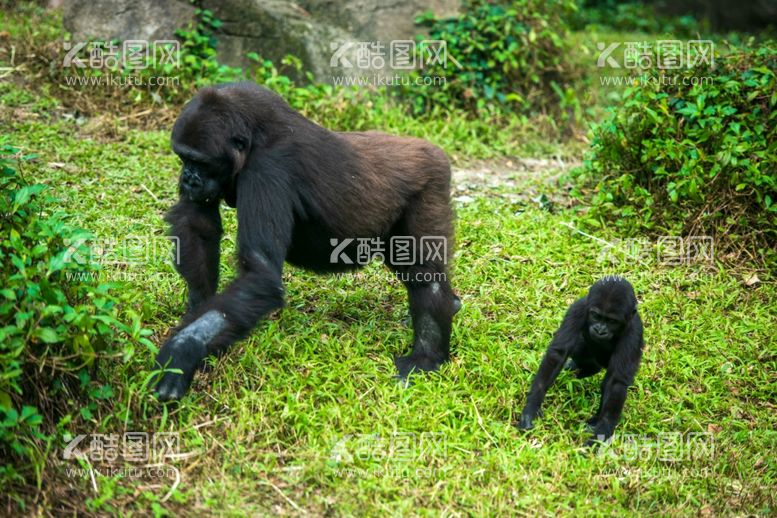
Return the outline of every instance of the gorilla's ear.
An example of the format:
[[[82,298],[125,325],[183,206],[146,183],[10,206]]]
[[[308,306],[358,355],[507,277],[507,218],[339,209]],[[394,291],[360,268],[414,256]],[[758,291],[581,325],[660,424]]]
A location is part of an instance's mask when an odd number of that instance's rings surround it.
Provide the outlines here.
[[[205,87],[199,91],[199,96],[203,104],[220,104],[222,98],[217,88],[210,87]]]
[[[235,136],[230,139],[232,144],[238,152],[243,152],[247,148],[248,144],[247,140],[243,137],[239,136]]]

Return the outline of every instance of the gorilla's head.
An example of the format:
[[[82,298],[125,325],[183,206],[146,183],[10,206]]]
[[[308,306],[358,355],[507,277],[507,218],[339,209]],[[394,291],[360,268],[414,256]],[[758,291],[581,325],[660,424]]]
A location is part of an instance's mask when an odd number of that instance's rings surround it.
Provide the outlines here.
[[[621,336],[636,312],[637,302],[633,288],[627,280],[621,277],[609,276],[598,281],[590,288],[586,300],[588,309],[587,320],[587,333],[595,342],[609,342]]]
[[[214,204],[224,197],[229,205],[234,205],[234,181],[236,176],[244,166],[251,149],[254,129],[249,126],[245,112],[241,113],[240,106],[228,88],[217,89],[208,88],[201,91],[184,109],[174,125],[172,135],[172,148],[182,161],[182,167],[179,183],[179,189],[181,196],[197,203],[206,204]]]

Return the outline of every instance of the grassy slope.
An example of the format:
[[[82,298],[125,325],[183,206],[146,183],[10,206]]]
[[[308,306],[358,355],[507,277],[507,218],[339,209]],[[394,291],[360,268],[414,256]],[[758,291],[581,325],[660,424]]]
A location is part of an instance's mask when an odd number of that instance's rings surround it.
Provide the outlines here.
[[[288,308],[262,325],[208,374],[197,377],[193,393],[178,407],[161,408],[142,387],[152,355],[143,349],[124,364],[103,364],[117,392],[116,406],[73,432],[181,431],[182,451],[194,454],[176,464],[183,476],[169,502],[159,502],[173,481],[98,477],[96,495],[89,481],[64,477],[55,447],[46,480],[44,507],[133,510],[173,508],[234,513],[311,511],[353,514],[465,511],[480,515],[575,511],[609,514],[642,513],[696,514],[701,508],[740,513],[774,513],[775,459],[775,285],[745,288],[738,273],[697,267],[660,267],[654,260],[608,268],[597,260],[601,246],[561,225],[573,217],[505,203],[496,191],[458,209],[458,250],[453,281],[465,304],[455,321],[453,362],[435,375],[404,389],[392,382],[392,355],[406,351],[412,332],[401,324],[407,307],[402,286],[384,281],[380,267],[368,268],[365,278],[323,278],[290,269],[286,272]],[[714,432],[716,452],[695,461],[663,462],[655,454],[638,460],[587,455],[578,448],[586,436],[581,423],[595,411],[599,378],[579,381],[563,373],[547,398],[546,414],[532,434],[520,434],[510,426],[546,345],[565,308],[595,277],[614,272],[627,274],[637,289],[646,326],[647,347],[643,367],[630,394],[620,432],[655,437],[664,432]],[[163,213],[173,201],[177,165],[163,132],[126,132],[118,143],[85,138],[73,122],[47,122],[47,106],[31,105],[5,89],[4,109],[18,110],[9,130],[12,142],[41,155],[24,173],[53,186],[67,212],[79,214],[77,221],[103,239],[135,235],[164,235]],[[159,341],[183,310],[183,285],[163,255],[131,271],[138,276],[128,282]],[[396,433],[440,433],[447,447],[403,460],[396,454],[379,459],[332,462],[331,449],[350,434],[377,434],[387,441]],[[223,278],[232,277],[233,246],[224,244]],[[234,212],[225,212],[228,234],[234,231]],[[388,453],[388,447],[377,446],[374,454]],[[366,471],[349,475],[343,469]]]

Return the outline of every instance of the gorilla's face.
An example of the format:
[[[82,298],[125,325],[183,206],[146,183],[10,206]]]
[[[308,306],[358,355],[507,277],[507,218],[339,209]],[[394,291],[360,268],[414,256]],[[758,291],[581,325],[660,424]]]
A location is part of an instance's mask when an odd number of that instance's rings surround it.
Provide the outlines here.
[[[588,319],[589,333],[590,337],[597,341],[601,342],[610,341],[621,334],[626,324],[626,316],[621,314],[605,313],[596,307],[592,307],[589,311]]]
[[[179,181],[179,191],[182,196],[196,203],[207,204],[217,203],[223,197],[222,180],[221,175],[205,162],[189,159],[179,155],[183,163]]]
[[[207,103],[207,99],[197,99],[186,107],[175,123],[172,135],[172,148],[182,161],[182,167],[179,182],[179,191],[182,197],[196,203],[207,204],[217,203],[224,197],[230,205],[234,205],[234,179],[246,162],[249,144],[249,138],[241,124],[234,122],[235,116],[227,111],[220,110],[218,106],[212,106]]]
[[[592,286],[587,297],[588,310],[587,319],[588,334],[595,341],[600,343],[609,342],[621,336],[636,312],[637,301],[631,285],[621,279],[613,281],[600,281]]]

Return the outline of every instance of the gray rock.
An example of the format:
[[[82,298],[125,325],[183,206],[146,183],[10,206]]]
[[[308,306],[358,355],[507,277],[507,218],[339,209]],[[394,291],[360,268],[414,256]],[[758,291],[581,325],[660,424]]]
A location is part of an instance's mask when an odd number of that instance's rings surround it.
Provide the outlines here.
[[[115,0],[64,0],[63,22],[66,29],[72,34],[74,41],[109,40],[113,39],[126,40],[145,40],[150,41],[168,39],[172,39],[176,30],[194,21],[195,9],[188,1],[168,0],[159,1],[147,0],[137,0],[133,2],[126,2]]]
[[[300,58],[305,70],[311,71],[319,79],[324,78],[329,70],[329,63],[332,52],[329,42],[349,39],[349,34],[335,25],[323,23],[297,4],[283,0],[226,0],[207,7],[214,12],[215,17],[223,22],[218,39],[218,54],[221,61],[234,66],[245,66],[250,63],[245,54],[255,52],[264,58],[269,59],[278,64],[283,57],[290,54]]]
[[[202,5],[224,23],[217,34],[219,61],[234,66],[245,66],[250,63],[245,54],[252,52],[277,63],[289,53],[301,59],[304,67],[320,80],[331,80],[332,75],[361,75],[367,72],[390,75],[394,73],[387,65],[384,69],[367,71],[353,67],[330,67],[330,59],[342,43],[365,41],[383,43],[387,49],[391,40],[411,40],[421,29],[414,24],[414,16],[430,9],[439,16],[452,16],[459,9],[459,0],[354,0],[301,0],[297,2],[286,0],[203,0]],[[119,0],[64,0],[64,23],[75,41],[89,41],[93,39],[146,40],[171,39],[178,28],[185,27],[194,21],[194,8],[185,0],[137,0],[129,4]]]

